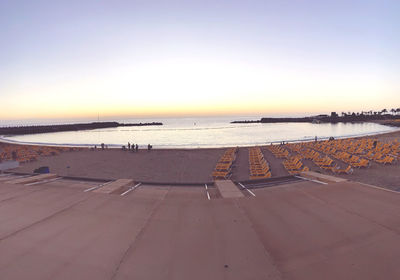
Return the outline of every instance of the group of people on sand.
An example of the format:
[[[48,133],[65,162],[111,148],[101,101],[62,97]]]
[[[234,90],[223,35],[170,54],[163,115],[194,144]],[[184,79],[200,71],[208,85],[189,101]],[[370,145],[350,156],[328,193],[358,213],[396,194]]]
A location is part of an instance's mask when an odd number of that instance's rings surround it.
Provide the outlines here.
[[[102,150],[108,149],[108,146],[103,143],[101,143],[100,146]],[[97,150],[97,146],[96,144],[92,150]]]
[[[139,148],[138,144],[136,144],[128,142],[127,148],[124,144],[122,147],[122,150],[126,150],[134,152],[138,152]],[[107,149],[108,149],[108,146],[103,143],[100,144],[102,150]],[[151,144],[148,144],[147,148],[149,152],[153,147]],[[97,150],[97,145],[95,145],[93,149],[92,147],[92,150]]]
[[[136,144],[128,142],[128,151],[131,150],[132,152],[136,152],[134,151],[138,152],[139,147],[138,144]],[[149,152],[152,148],[152,145],[150,144],[148,144],[148,150]]]
[[[136,144],[128,142],[128,151],[131,150],[132,152],[136,152],[134,151],[138,152],[139,147],[138,144]]]

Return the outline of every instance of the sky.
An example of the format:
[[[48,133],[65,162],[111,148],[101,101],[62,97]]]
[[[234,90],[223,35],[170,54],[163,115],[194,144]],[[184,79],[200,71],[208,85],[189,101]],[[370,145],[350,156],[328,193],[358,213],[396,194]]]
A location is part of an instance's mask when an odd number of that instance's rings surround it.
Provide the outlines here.
[[[247,1],[193,1],[76,0],[64,1],[0,0],[0,119],[93,117],[102,116],[114,117],[131,116],[251,115],[304,114],[400,108],[400,1],[337,0]]]

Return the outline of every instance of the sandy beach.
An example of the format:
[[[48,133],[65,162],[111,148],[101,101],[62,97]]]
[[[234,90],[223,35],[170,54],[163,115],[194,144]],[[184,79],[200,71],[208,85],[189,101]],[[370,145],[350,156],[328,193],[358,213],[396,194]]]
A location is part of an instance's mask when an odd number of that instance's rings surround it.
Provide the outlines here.
[[[34,169],[43,166],[49,166],[51,172],[64,176],[70,176],[94,178],[108,179],[129,178],[139,181],[156,182],[187,182],[191,183],[206,182],[212,181],[211,174],[216,164],[224,149],[184,150],[139,150],[138,152],[124,151],[118,149],[98,150],[86,150],[81,151],[61,153],[60,155],[40,158],[38,161],[24,164],[15,171],[32,173]]]
[[[150,151],[144,150],[137,152],[125,151],[117,149],[99,150],[84,150],[72,152],[64,152],[54,156],[42,156],[36,161],[25,163],[13,171],[29,173],[41,166],[48,166],[51,172],[63,176],[69,176],[108,179],[129,178],[139,182],[173,183],[203,183],[212,181],[212,173],[219,159],[226,149],[221,147],[216,149],[154,149]],[[337,175],[347,179],[397,190],[400,186],[400,168],[398,163],[387,165],[380,164],[371,161],[371,167],[362,169],[354,169],[353,174]],[[238,151],[232,170],[231,180],[242,181],[249,180],[248,147],[240,147]],[[268,146],[261,146],[264,157],[269,164],[273,178],[290,175],[282,164],[284,159],[278,159],[268,150]],[[393,141],[400,138],[400,132],[394,132],[367,137],[384,142]],[[323,170],[310,160],[304,160],[304,164],[309,167],[311,171],[333,175],[330,171]],[[345,163],[337,161],[338,166],[346,167]]]

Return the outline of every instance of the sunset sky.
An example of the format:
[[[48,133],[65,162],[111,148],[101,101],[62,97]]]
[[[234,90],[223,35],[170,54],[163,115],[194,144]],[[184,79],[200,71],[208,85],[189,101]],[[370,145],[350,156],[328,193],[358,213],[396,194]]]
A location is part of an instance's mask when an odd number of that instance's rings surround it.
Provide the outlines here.
[[[1,102],[0,119],[34,118],[50,118],[102,116],[139,116],[237,114],[292,114],[391,109],[400,107],[400,1],[337,0],[333,1],[231,1],[125,1],[121,0],[65,1],[0,0],[0,97]]]

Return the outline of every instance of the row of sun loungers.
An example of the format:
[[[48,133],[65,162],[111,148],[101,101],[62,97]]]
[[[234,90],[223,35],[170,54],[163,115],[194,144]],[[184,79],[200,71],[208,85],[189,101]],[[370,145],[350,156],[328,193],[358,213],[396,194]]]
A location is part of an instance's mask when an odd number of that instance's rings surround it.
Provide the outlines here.
[[[352,166],[349,165],[348,167],[343,169],[338,165],[335,162],[332,158],[326,155],[324,155],[317,151],[310,148],[306,148],[305,149],[304,144],[295,144],[288,146],[290,149],[298,153],[300,157],[304,158],[305,159],[311,160],[318,166],[322,169],[325,170],[330,171],[337,174],[342,174],[344,173],[349,174],[353,172]]]
[[[260,148],[259,147],[255,147],[253,148],[249,148],[249,161],[250,175],[250,179],[254,179],[269,178],[272,176],[268,162],[266,161]]]
[[[301,172],[310,170],[307,166],[303,165],[303,163],[301,159],[301,156],[294,156],[290,157],[286,160],[283,161],[283,164],[285,168],[289,173],[290,174],[295,175],[293,174],[298,174]]]
[[[400,151],[400,143],[396,141],[384,143],[371,139],[361,139],[357,140],[345,139],[347,140],[324,141],[318,144],[316,148],[328,154],[332,154],[336,158],[349,164],[353,167],[361,168],[362,167],[370,167],[370,160],[381,164],[392,164],[396,162],[396,158],[399,157]]]
[[[214,180],[219,179],[228,179],[232,174],[232,170],[233,164],[236,159],[236,155],[238,151],[238,148],[228,148],[224,153],[219,160],[212,174],[212,176]]]
[[[400,156],[400,143],[396,140],[385,143],[377,140],[364,138],[362,139],[346,139],[325,141],[302,143],[286,145],[291,149],[295,151],[304,158],[311,160],[322,169],[331,171],[335,173],[345,173],[350,174],[353,170],[353,168],[366,168],[370,167],[372,161],[381,164],[394,164]],[[332,158],[347,164],[347,168],[341,168]]]
[[[0,146],[0,161],[16,160],[22,163],[29,162],[37,160],[39,156],[46,156],[57,155],[62,152],[79,150],[81,148],[59,147],[36,146],[32,145],[17,145],[5,144],[1,143]]]
[[[275,146],[271,145],[267,147],[270,152],[277,158],[286,159],[283,161],[283,165],[288,172],[290,174],[295,175],[293,174],[298,174],[301,172],[310,170],[308,167],[303,164],[302,159],[303,158],[301,154],[295,155],[297,156],[292,156],[288,149],[284,148],[286,147],[290,149],[295,146],[291,145],[285,145],[285,147],[279,146]]]
[[[266,148],[277,158],[288,158],[289,156],[289,151],[286,149],[280,146],[276,145],[270,145]]]

